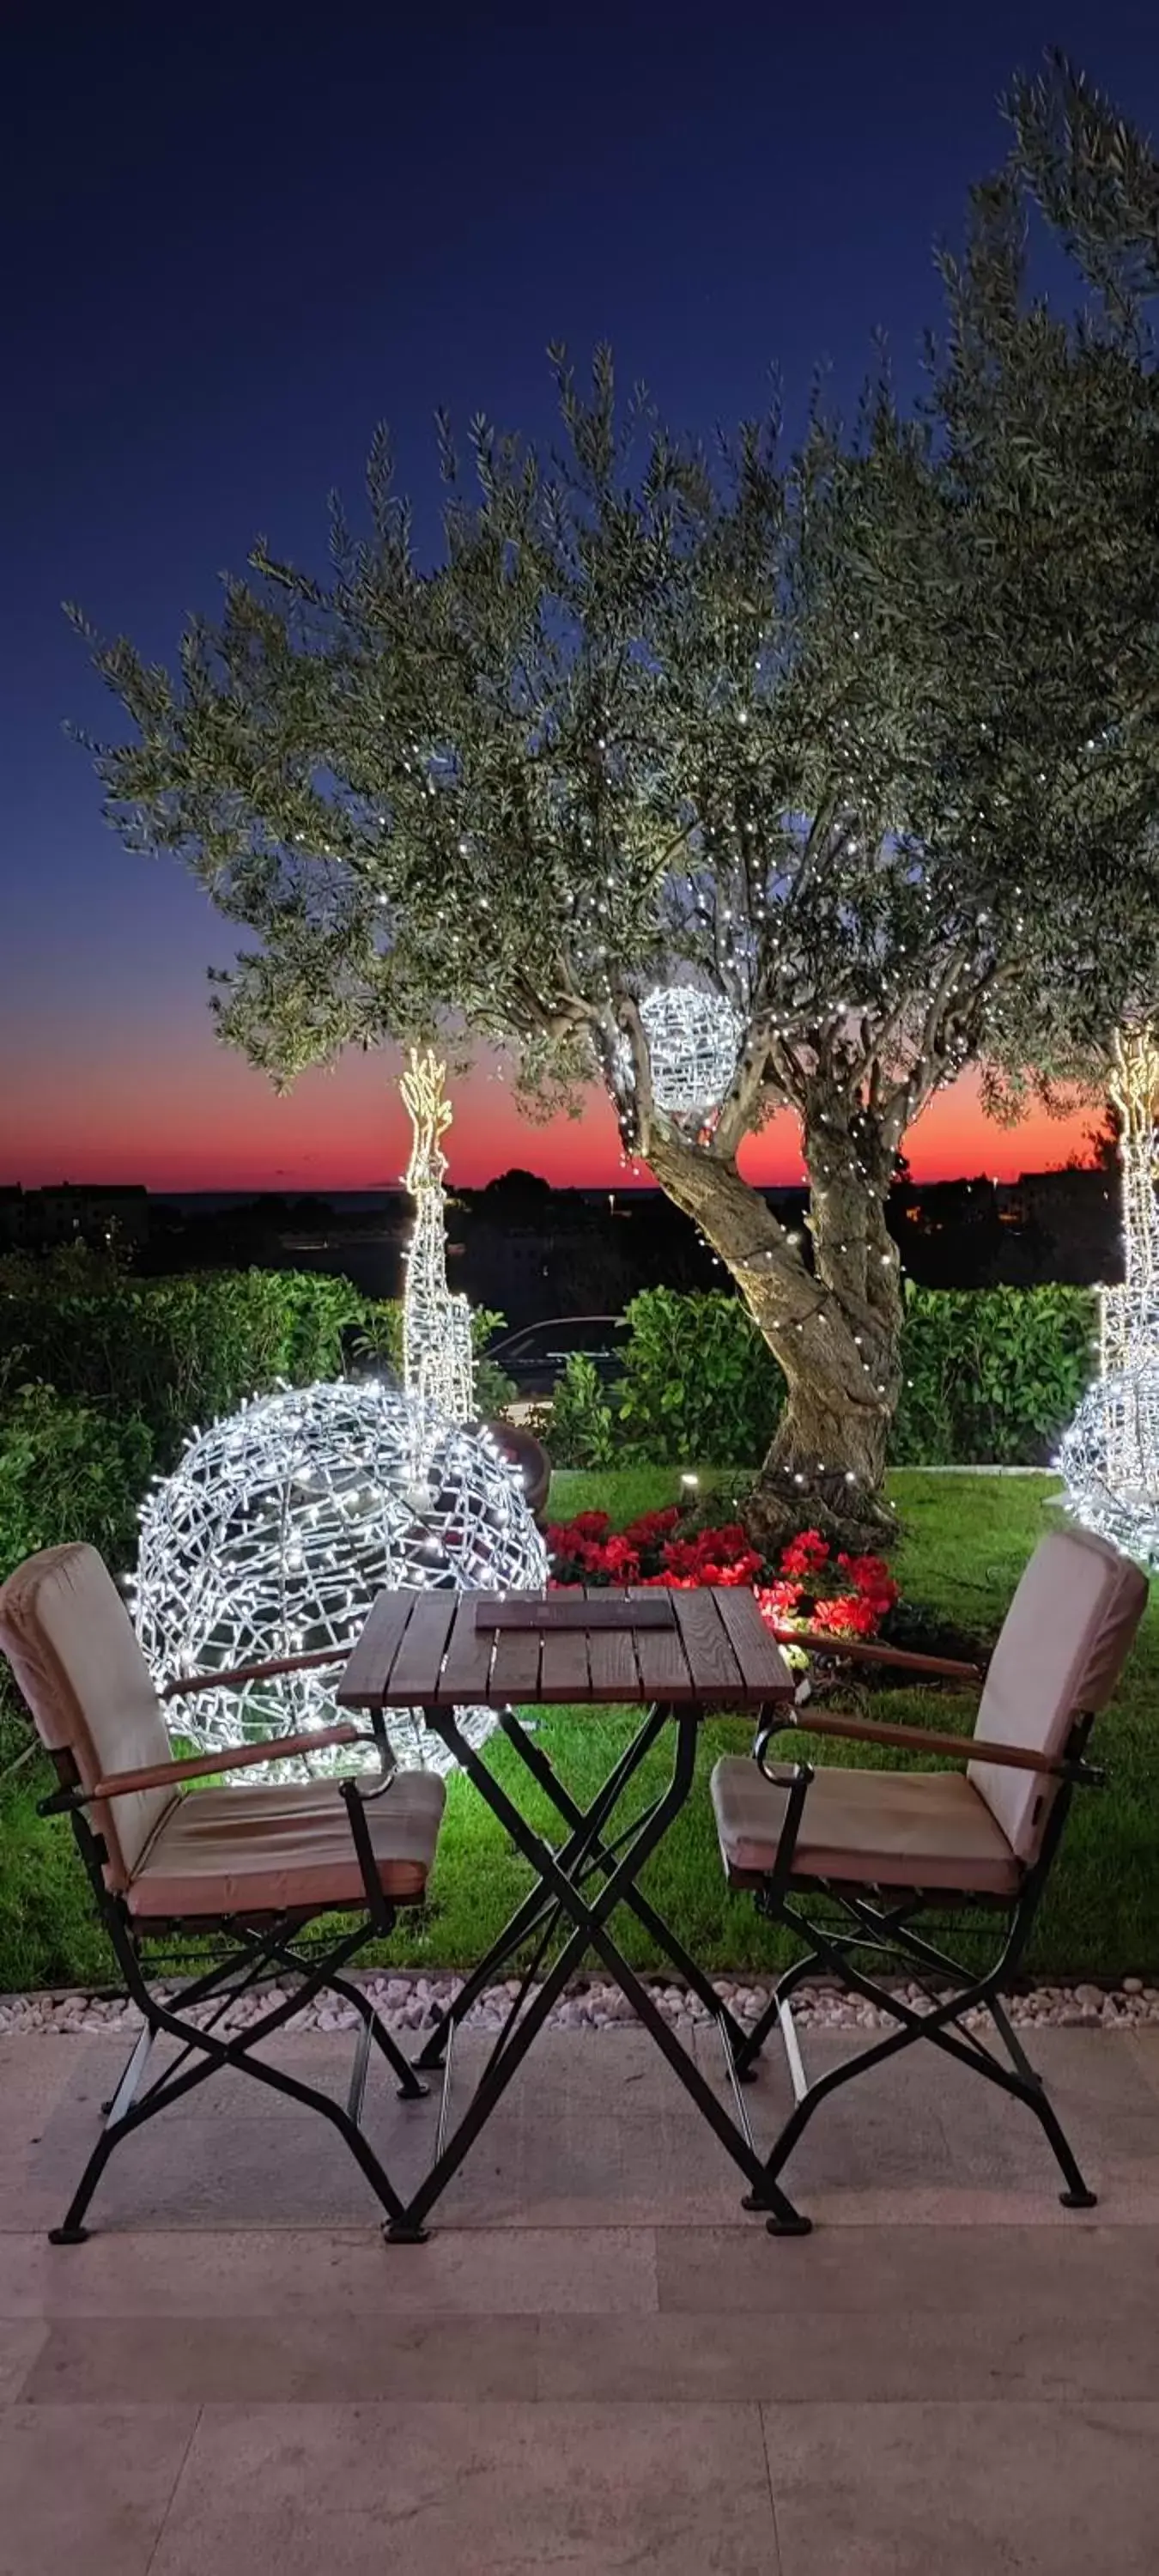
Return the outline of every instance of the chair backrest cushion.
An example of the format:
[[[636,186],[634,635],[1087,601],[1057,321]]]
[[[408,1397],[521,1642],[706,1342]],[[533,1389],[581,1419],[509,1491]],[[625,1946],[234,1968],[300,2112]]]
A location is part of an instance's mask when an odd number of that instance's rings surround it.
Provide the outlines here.
[[[1141,1571],[1106,1541],[1086,1531],[1068,1527],[1043,1536],[1022,1576],[990,1661],[975,1728],[983,1740],[1023,1746],[1056,1758],[1062,1753],[1075,1716],[1096,1711],[1112,1696],[1147,1601],[1147,1583]],[[1040,1775],[976,1761],[968,1773],[1022,1862],[1036,1858],[1056,1789]]]
[[[125,1605],[100,1555],[87,1544],[73,1543],[36,1553],[17,1568],[0,1590],[0,1641],[46,1748],[71,1751],[83,1786],[91,1789],[102,1776],[171,1759],[172,1750],[162,1710]],[[173,1795],[168,1789],[131,1794],[88,1811],[95,1829],[103,1836],[108,1854],[106,1877],[110,1886],[123,1890]]]

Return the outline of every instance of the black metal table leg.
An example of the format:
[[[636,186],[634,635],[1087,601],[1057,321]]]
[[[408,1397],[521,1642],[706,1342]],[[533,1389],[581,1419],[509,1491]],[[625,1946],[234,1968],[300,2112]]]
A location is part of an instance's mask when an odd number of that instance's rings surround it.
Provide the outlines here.
[[[664,1716],[651,1709],[588,1809],[579,1809],[540,1750],[524,1733],[511,1711],[503,1711],[500,1725],[514,1749],[572,1830],[556,1856],[561,1869],[570,1870],[579,1857],[583,1876],[612,1863],[598,1831],[650,1749],[664,1723]],[[414,2063],[421,2072],[439,2068],[449,2032],[461,2025],[469,2010],[513,1952],[535,1933],[556,1902],[545,1894],[541,1879],[518,1907],[436,2024]]]
[[[527,1821],[506,1791],[461,1734],[452,1709],[431,1707],[426,1714],[538,1876],[537,1898],[554,1902],[575,1926],[539,1992],[498,2042],[468,2107],[401,2216],[387,2228],[392,2239],[422,2236],[426,2218],[491,2114],[574,1969],[589,1948],[595,1948],[705,2118],[747,2178],[755,2204],[767,2209],[784,2232],[807,2229],[760,2157],[745,2127],[733,2120],[625,1960],[606,1927],[619,1903],[631,1902],[638,1873],[686,1801],[694,1776],[700,1710],[686,1706],[669,1711],[659,1704],[651,1713],[657,1728],[670,1714],[676,1721],[676,1748],[668,1786],[641,1818],[628,1848],[614,1862],[604,1853],[605,1882],[590,1902],[583,1893],[582,1878],[590,1873],[591,1853],[579,1828],[570,1839],[571,1867]],[[606,1786],[584,1820],[588,1845],[601,1830],[610,1807]],[[634,1762],[616,1765],[617,1797],[648,1748],[652,1736],[646,1727],[635,1741],[641,1747]]]
[[[594,1818],[610,1813],[662,1728],[665,1714],[651,1710],[588,1810],[580,1808],[541,1746],[529,1736],[512,1709],[501,1712],[501,1728],[525,1767],[572,1831],[557,1855],[562,1868],[571,1868],[580,1835],[588,1835]],[[636,1885],[626,1888],[622,1900],[714,2019],[724,2027],[743,2081],[746,2075],[745,2031],[677,1935]],[[424,2072],[440,2064],[448,2024],[459,2024],[512,1951],[536,1929],[544,1908],[541,1887],[530,1892],[440,2020],[415,2062]],[[584,1873],[613,1867],[617,1846],[605,1844],[601,1832],[593,1840]],[[691,1721],[699,1724],[699,1712],[690,1712]]]

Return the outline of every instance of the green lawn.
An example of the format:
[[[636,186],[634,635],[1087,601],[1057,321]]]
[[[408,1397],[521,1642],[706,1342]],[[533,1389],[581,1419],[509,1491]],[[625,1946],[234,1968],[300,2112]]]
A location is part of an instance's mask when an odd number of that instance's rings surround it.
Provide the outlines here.
[[[1159,1618],[1153,1605],[1116,1704],[1100,1722],[1093,1749],[1110,1774],[1107,1790],[1078,1795],[1030,1964],[1044,1974],[1159,1973],[1159,1770],[1154,1741],[1159,1679]],[[981,1637],[992,1637],[1038,1534],[1058,1522],[1046,1499],[1058,1486],[1050,1476],[940,1476],[906,1469],[893,1475],[890,1489],[904,1529],[896,1566],[905,1594]],[[103,1961],[66,1827],[37,1820],[33,1803],[43,1784],[24,1773],[0,1795],[0,1990],[100,1976]],[[747,1900],[730,1898],[724,1887],[707,1794],[707,1771],[721,1750],[746,1750],[752,1733],[744,1722],[720,1720],[703,1728],[701,1783],[646,1874],[647,1891],[708,1967],[764,1969],[780,1957],[776,1940]],[[399,1935],[388,1954],[402,1963],[430,1967],[469,1964],[484,1950],[528,1883],[527,1869],[465,1780],[451,1782],[447,1818],[429,1909]],[[538,1737],[582,1801],[605,1775],[633,1720],[616,1713],[560,1710],[542,1718]],[[603,1507],[620,1523],[677,1495],[678,1470],[641,1468],[618,1474],[558,1474],[551,1493],[554,1516]],[[874,1696],[875,1713],[912,1722],[970,1725],[969,1699],[900,1690]],[[509,1747],[498,1742],[491,1755],[497,1772],[512,1783],[526,1779]],[[620,1923],[624,1950],[642,1965],[650,1950],[629,1916]],[[655,1791],[668,1759],[662,1744],[641,1776],[641,1795]],[[732,1475],[705,1470],[701,1480],[731,1499]],[[835,1747],[816,1744],[818,1758],[835,1758]]]

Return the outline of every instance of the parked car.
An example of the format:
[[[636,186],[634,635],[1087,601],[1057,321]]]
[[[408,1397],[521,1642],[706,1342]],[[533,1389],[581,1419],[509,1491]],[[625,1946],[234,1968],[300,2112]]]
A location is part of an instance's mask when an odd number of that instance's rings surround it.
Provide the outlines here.
[[[618,1374],[630,1329],[622,1316],[584,1316],[549,1319],[513,1332],[490,1346],[488,1356],[514,1380],[521,1401],[550,1399],[571,1355],[579,1352],[591,1360],[604,1384]]]

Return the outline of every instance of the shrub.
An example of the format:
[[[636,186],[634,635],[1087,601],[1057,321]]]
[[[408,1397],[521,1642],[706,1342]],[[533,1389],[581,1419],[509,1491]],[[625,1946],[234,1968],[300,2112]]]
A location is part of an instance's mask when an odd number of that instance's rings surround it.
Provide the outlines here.
[[[663,1288],[644,1291],[626,1309],[630,1333],[616,1394],[625,1451],[660,1463],[692,1459],[750,1463],[765,1455],[783,1401],[783,1380],[775,1361],[740,1299],[718,1292],[678,1292]]]
[[[136,1549],[136,1509],[147,1483],[153,1451],[149,1427],[136,1415],[120,1420],[41,1384],[24,1384],[10,1397],[0,1428],[0,1581],[28,1554],[70,1538],[88,1540],[117,1567],[130,1563]]]
[[[167,1474],[190,1432],[282,1381],[297,1384],[341,1376],[348,1361],[372,1352],[401,1365],[401,1308],[392,1301],[366,1301],[347,1279],[318,1273],[227,1271],[139,1281],[109,1258],[73,1247],[37,1262],[17,1257],[0,1263],[0,1576],[33,1550],[72,1537],[88,1538],[119,1566],[135,1557],[135,1515],[151,1470]],[[480,1410],[489,1419],[501,1412],[514,1390],[502,1370],[482,1359],[476,1376]],[[491,1339],[505,1319],[481,1309],[472,1319],[477,1348]]]
[[[495,1421],[503,1416],[516,1392],[515,1383],[495,1360],[488,1355],[487,1345],[501,1333],[507,1321],[502,1311],[480,1308],[472,1308],[472,1335],[475,1358],[475,1400],[477,1414],[482,1421]]]
[[[908,1290],[902,1338],[903,1388],[890,1449],[897,1464],[1047,1464],[1092,1371],[1095,1300],[1088,1290],[1051,1285],[978,1291]],[[773,1436],[782,1396],[781,1374],[742,1302],[726,1292],[645,1291],[627,1310],[630,1329],[621,1376],[611,1389],[600,1387],[587,1363],[571,1363],[556,1393],[547,1438],[559,1465],[605,1466],[615,1452],[660,1463],[694,1460],[731,1465],[756,1464]]]
[[[617,1444],[617,1426],[595,1363],[586,1355],[575,1351],[568,1356],[563,1375],[557,1385],[545,1430],[555,1466],[593,1470],[610,1464]]]
[[[891,1454],[897,1464],[988,1463],[1047,1465],[1092,1372],[1096,1306],[1091,1291],[1052,1284],[1028,1289],[1004,1287],[966,1293],[908,1289],[903,1337],[903,1390],[893,1429]]]
[[[245,1397],[272,1389],[279,1379],[297,1383],[342,1375],[346,1346],[373,1311],[349,1281],[324,1274],[252,1270],[197,1273],[170,1278],[137,1279],[109,1260],[72,1247],[43,1261],[17,1257],[0,1263],[0,1353],[19,1354],[20,1373],[101,1412],[141,1419],[152,1433],[157,1469],[167,1473],[191,1428],[235,1409]]]

